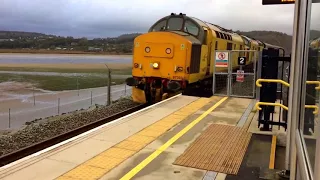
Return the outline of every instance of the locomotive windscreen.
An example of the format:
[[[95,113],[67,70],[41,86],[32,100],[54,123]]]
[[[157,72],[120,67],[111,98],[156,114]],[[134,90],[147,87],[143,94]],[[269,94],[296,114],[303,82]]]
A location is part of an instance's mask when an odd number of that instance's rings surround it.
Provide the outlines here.
[[[180,31],[185,32],[194,36],[198,36],[200,30],[198,24],[197,24],[191,20],[190,19],[179,16],[171,16],[173,17],[165,18],[159,21],[151,27],[150,31],[156,32],[157,31]]]

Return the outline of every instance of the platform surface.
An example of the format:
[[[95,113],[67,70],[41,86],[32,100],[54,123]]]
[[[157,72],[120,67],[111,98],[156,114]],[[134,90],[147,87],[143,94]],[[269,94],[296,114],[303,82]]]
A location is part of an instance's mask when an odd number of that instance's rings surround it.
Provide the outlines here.
[[[200,99],[196,97],[183,96],[179,96],[129,116],[113,122],[84,134],[80,137],[72,139],[63,144],[49,150],[43,153],[37,153],[16,162],[0,168],[0,179],[16,179],[33,180],[54,179],[60,176],[66,172],[89,160],[99,154],[112,147],[130,136],[140,131],[146,127],[171,114],[193,102]]]
[[[225,173],[211,172],[206,170],[187,167],[175,165],[173,164],[180,155],[184,153],[189,146],[212,124],[219,124],[235,126],[239,123],[246,110],[252,101],[251,99],[233,98],[229,98],[219,105],[211,112],[204,116],[204,115],[210,108],[214,106],[223,98],[217,96],[217,100],[213,100],[195,113],[189,116],[174,128],[147,146],[138,153],[128,159],[123,163],[113,169],[101,179],[107,180],[128,179],[151,179],[155,180],[166,179],[197,179],[201,180],[211,175],[213,179],[223,179],[227,176]],[[165,149],[164,150],[163,145],[171,141],[178,134],[191,124],[195,125],[189,130],[186,133]],[[244,123],[241,123],[243,127],[248,128],[250,124],[250,121],[253,117],[254,113],[250,114],[251,110],[246,115],[245,120],[250,119]],[[161,152],[158,156],[151,160],[147,160],[156,152]],[[132,176],[129,176],[134,172],[136,173]],[[198,118],[202,118],[200,122]],[[148,164],[143,163],[148,161]],[[195,124],[193,123],[199,121]]]
[[[248,147],[252,147],[250,139],[252,133],[249,130],[256,113],[251,111],[256,100],[240,98],[213,97],[209,98],[201,98],[186,96],[179,96],[169,100],[93,130],[56,147],[14,163],[0,169],[0,179],[23,179],[27,180],[48,179],[103,179],[107,180],[130,179],[188,179],[223,180],[243,173],[243,162],[247,160]],[[193,163],[177,165],[181,157],[188,155],[194,158],[207,156],[207,167],[203,168],[203,159],[194,159]],[[204,139],[208,146],[201,149],[196,140]],[[188,151],[196,146],[197,155],[191,155]],[[225,160],[230,163],[229,168],[222,168]],[[271,150],[268,143],[265,148]]]

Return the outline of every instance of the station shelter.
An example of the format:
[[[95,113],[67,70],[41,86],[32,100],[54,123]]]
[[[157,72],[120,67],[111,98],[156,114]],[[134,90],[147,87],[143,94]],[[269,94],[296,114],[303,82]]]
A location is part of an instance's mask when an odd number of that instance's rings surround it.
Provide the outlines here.
[[[320,70],[319,67],[320,62],[319,55],[320,51],[319,46],[315,47],[311,47],[311,41],[320,37],[315,37],[311,30],[319,30],[320,24],[320,0],[285,0],[278,0],[278,4],[289,3],[294,3],[294,20],[293,27],[292,50],[291,57],[289,98],[288,105],[288,130],[286,154],[286,164],[287,168],[290,172],[290,180],[320,180],[320,126],[318,116],[308,112],[314,110],[306,108],[310,99],[314,99],[319,108],[319,90],[314,93],[310,94],[310,88],[316,88],[313,85],[306,82],[319,81]],[[309,121],[314,121],[314,127],[309,127]]]

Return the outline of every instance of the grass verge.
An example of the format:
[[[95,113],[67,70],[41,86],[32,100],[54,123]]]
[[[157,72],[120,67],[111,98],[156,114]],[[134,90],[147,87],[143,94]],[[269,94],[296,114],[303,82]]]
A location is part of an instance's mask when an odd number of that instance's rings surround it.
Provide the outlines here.
[[[0,71],[16,71],[35,72],[49,72],[68,73],[96,73],[107,74],[107,70],[103,65],[101,69],[97,68],[71,68],[65,67],[66,68],[43,67],[1,67],[0,65]],[[123,68],[119,69],[111,69],[112,74],[121,75],[129,75],[132,73],[132,69],[130,68]]]
[[[78,54],[95,55],[132,55],[132,53],[128,53],[106,52],[94,52],[80,51],[62,50],[55,50],[37,49],[0,49],[0,53],[18,53],[35,54]]]
[[[54,91],[71,90],[91,88],[106,86],[108,81],[107,79],[103,77],[89,76],[84,77],[74,76],[69,77],[59,76],[52,76],[34,75],[30,75],[8,74],[1,74],[0,77],[0,83],[3,82],[11,81],[20,82],[27,82],[31,83],[35,85],[35,87],[40,88],[46,90]],[[116,84],[121,84],[125,82],[125,79],[112,79],[112,81]],[[78,81],[78,85],[77,87],[77,83]]]

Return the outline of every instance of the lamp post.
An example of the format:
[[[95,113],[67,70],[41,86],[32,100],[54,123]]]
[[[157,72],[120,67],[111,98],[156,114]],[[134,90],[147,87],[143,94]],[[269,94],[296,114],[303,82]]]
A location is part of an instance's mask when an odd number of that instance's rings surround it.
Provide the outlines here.
[[[107,102],[108,107],[111,103],[111,71],[109,67],[108,68],[107,64],[104,65],[107,67],[108,71],[108,87]]]

